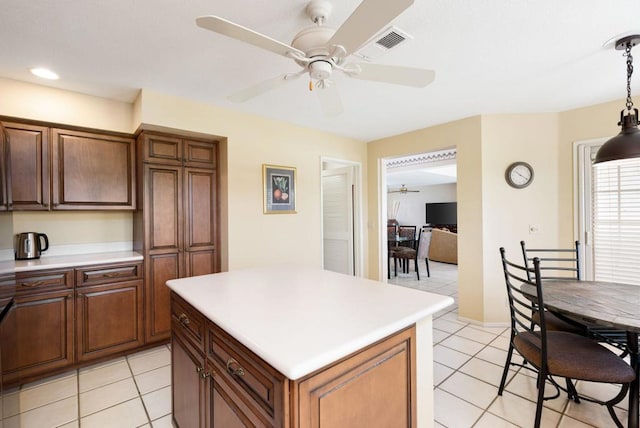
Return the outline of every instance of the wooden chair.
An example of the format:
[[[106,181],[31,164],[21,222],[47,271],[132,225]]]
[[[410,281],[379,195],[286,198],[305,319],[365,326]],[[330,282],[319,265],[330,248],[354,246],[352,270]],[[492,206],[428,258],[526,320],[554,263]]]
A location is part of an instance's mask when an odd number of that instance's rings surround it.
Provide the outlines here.
[[[547,311],[539,311],[539,323],[534,323],[531,315],[536,312],[534,300],[540,307],[544,307],[544,300],[539,258],[532,259],[533,269],[506,260],[504,248],[500,248],[500,252],[508,297],[511,323],[511,330],[509,347],[498,394],[503,394],[510,365],[537,371],[537,403],[534,427],[539,428],[540,424],[544,400],[559,397],[559,390],[564,390],[577,401],[581,399],[606,406],[617,427],[623,427],[614,410],[614,406],[624,399],[631,383],[635,378],[634,370],[619,356],[585,336],[563,331],[554,331],[547,329],[546,321]],[[569,379],[622,385],[619,392],[612,400],[603,401],[590,397],[580,395]],[[550,397],[543,396],[547,380],[556,387],[557,393]],[[511,361],[514,349],[522,356],[527,364],[518,364]],[[567,389],[557,383],[554,377],[567,379]]]
[[[397,248],[397,244],[396,237],[398,232],[397,225],[387,225],[388,249],[388,279],[391,279],[390,272],[390,263],[393,257],[394,252]],[[395,264],[395,258],[394,261]]]

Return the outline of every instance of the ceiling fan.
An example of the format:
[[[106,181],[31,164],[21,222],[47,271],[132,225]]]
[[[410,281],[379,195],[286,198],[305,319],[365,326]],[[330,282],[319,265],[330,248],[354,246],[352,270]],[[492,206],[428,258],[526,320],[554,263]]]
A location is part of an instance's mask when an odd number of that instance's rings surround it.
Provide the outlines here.
[[[364,0],[337,30],[324,24],[330,13],[332,7],[329,2],[321,0],[313,0],[306,6],[306,13],[315,25],[304,29],[297,34],[289,45],[217,16],[203,16],[196,19],[196,24],[200,27],[261,48],[294,60],[303,69],[295,73],[286,73],[251,86],[228,97],[233,102],[243,102],[276,88],[307,73],[310,77],[309,90],[316,88],[325,116],[336,116],[342,112],[342,104],[334,83],[330,78],[334,71],[339,71],[352,78],[389,83],[420,88],[426,86],[435,79],[435,71],[417,68],[366,63],[350,63],[345,60],[412,4],[414,0]]]
[[[403,183],[400,188],[396,190],[389,190],[388,193],[400,193],[405,194],[411,192],[420,192],[420,190],[409,190]]]

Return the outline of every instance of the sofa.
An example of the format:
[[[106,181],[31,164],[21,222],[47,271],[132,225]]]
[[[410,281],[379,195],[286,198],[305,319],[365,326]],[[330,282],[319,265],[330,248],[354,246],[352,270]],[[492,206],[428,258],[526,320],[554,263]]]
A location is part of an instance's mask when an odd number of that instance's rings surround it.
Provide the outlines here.
[[[449,231],[433,228],[431,235],[431,241],[429,245],[429,251],[428,256],[429,260],[453,264],[457,264],[457,234]]]

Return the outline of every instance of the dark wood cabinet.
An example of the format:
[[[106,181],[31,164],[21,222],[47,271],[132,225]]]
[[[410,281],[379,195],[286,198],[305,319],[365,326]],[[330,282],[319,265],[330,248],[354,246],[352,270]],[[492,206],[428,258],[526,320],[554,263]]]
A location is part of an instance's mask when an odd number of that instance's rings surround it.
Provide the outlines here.
[[[144,343],[143,322],[143,287],[141,263],[129,264],[128,263],[76,269],[77,288],[76,293],[76,358],[78,362],[88,361],[139,347]]]
[[[0,211],[7,211],[9,208],[8,183],[9,159],[7,136],[6,132],[1,122],[0,123]]]
[[[32,379],[69,366],[73,363],[74,321],[73,278],[72,270],[56,270],[48,272],[16,273],[16,292],[15,303],[3,322],[2,337],[2,348],[3,384],[13,384]]]
[[[173,407],[174,423],[181,428],[211,427],[218,428],[272,427],[287,428],[338,428],[356,426],[380,428],[416,426],[416,370],[415,327],[406,328],[297,380],[288,379],[218,326],[210,321],[176,294],[172,294],[172,339]],[[203,324],[206,333],[202,339]],[[203,426],[203,407],[205,422]],[[206,390],[203,398],[203,386]]]
[[[9,210],[48,210],[50,203],[50,182],[49,155],[50,151],[49,134],[49,127],[11,122],[3,122],[2,124],[5,130],[7,163],[5,175],[7,189],[5,195]]]
[[[145,282],[145,303],[146,307],[145,336],[147,343],[169,340],[171,330],[169,289],[165,285],[167,280],[183,277],[213,273],[220,270],[220,260],[218,240],[217,157],[217,142],[191,139],[171,135],[143,132],[138,136],[138,194],[141,200],[134,216],[134,249],[143,252],[146,261]]]
[[[135,210],[135,186],[133,185],[135,177],[135,148],[133,139],[114,135],[82,132],[55,128],[52,132],[52,206],[54,210]]]

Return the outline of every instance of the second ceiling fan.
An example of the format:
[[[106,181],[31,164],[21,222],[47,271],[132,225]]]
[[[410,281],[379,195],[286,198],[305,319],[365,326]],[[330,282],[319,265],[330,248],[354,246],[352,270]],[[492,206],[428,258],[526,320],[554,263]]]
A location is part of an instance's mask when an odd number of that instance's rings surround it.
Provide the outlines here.
[[[413,0],[364,0],[337,30],[325,25],[332,6],[328,1],[313,0],[307,5],[306,12],[315,25],[304,29],[297,34],[289,45],[217,16],[203,16],[195,19],[198,26],[289,58],[296,62],[303,69],[295,73],[286,73],[251,86],[228,97],[232,101],[243,102],[276,88],[308,72],[310,79],[310,90],[316,88],[325,116],[336,116],[342,112],[342,105],[334,83],[330,78],[334,71],[339,71],[352,78],[416,87],[425,87],[435,79],[435,71],[409,67],[374,64],[365,62],[350,63],[345,60],[379,32],[401,13],[413,4]]]

